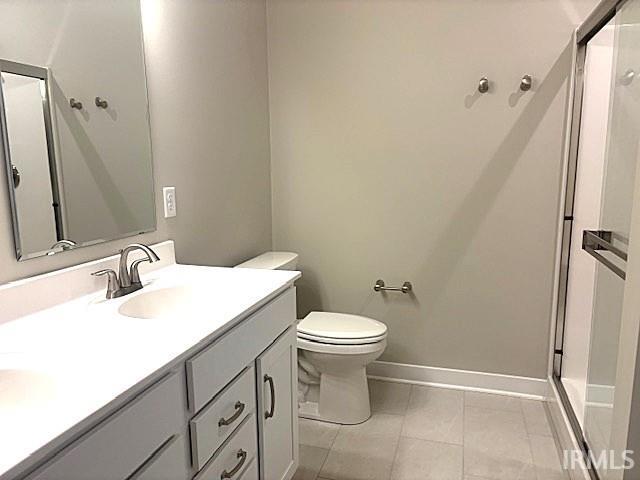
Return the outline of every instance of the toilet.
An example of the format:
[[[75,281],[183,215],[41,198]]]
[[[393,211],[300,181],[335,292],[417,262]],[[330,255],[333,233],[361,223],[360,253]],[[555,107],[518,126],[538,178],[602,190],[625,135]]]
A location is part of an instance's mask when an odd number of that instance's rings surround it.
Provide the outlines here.
[[[313,311],[297,323],[298,348],[298,391],[299,413],[301,417],[341,424],[357,424],[366,421],[371,415],[369,392],[366,374],[366,366],[378,358],[386,348],[387,327],[382,322],[363,316],[341,313]],[[248,268],[293,270],[297,267],[298,254],[289,252],[268,252],[236,266],[236,268]]]

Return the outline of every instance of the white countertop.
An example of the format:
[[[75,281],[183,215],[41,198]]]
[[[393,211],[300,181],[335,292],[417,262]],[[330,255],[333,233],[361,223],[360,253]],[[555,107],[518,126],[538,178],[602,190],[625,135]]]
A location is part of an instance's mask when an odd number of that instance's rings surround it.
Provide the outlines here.
[[[104,300],[104,289],[28,315],[0,325],[0,476],[74,426],[107,405],[119,396],[199,343],[229,329],[244,316],[292,284],[300,276],[300,272],[204,267],[173,264],[142,275],[145,289],[118,299]],[[140,319],[120,315],[117,310],[125,302],[138,295],[158,289],[182,285],[192,286],[202,292],[207,306],[190,309],[187,315],[157,319]]]

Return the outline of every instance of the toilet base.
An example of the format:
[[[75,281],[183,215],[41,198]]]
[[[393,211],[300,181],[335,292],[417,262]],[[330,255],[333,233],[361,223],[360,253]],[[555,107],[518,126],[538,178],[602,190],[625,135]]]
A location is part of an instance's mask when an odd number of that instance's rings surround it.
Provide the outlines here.
[[[319,397],[317,402],[308,400],[299,403],[299,417],[340,424],[350,425],[362,423],[369,419],[371,415],[369,391],[365,368],[357,368],[341,374],[334,374],[322,373],[320,380]]]

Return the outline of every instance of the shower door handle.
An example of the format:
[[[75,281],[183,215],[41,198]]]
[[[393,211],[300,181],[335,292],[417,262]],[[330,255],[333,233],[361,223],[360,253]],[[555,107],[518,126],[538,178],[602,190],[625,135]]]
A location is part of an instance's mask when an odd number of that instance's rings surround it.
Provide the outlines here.
[[[612,232],[601,230],[583,230],[582,249],[592,256],[615,274],[624,280],[626,279],[626,275],[625,271],[613,262],[597,251],[608,251],[617,257],[626,262],[628,257],[627,253],[624,252],[612,244]]]
[[[15,190],[20,184],[21,180],[21,176],[20,172],[16,166],[12,164],[11,167],[12,176],[14,187]]]

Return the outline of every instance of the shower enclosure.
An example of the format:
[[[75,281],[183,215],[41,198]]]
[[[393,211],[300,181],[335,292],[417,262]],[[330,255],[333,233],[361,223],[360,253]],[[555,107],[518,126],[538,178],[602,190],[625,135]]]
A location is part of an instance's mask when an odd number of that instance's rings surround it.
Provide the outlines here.
[[[628,417],[633,398],[633,375],[622,375],[635,358],[627,353],[627,344],[638,340],[625,335],[636,330],[631,322],[623,325],[635,305],[628,281],[628,252],[633,252],[633,218],[640,215],[636,182],[640,135],[640,0],[604,1],[577,33],[575,83],[564,217],[563,238],[553,365],[553,377],[576,434],[591,462],[592,478],[640,478],[626,473],[619,439],[624,433],[618,418]],[[624,390],[625,395],[619,399],[618,386]]]

